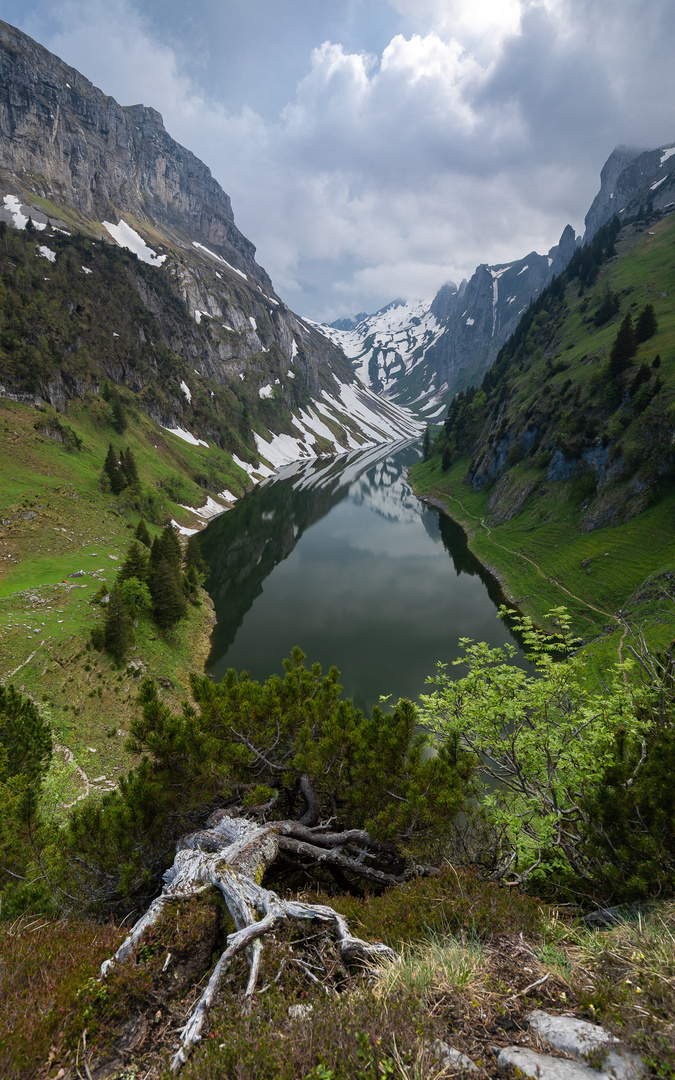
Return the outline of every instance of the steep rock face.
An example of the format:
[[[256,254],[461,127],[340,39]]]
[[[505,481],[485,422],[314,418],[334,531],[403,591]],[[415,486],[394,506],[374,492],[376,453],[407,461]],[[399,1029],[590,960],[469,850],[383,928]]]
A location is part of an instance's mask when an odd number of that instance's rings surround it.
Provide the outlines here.
[[[378,399],[362,386],[356,395],[354,372],[341,351],[281,302],[264,270],[255,262],[255,247],[236,229],[230,201],[205,164],[166,134],[160,113],[141,104],[125,108],[20,31],[0,21],[0,222],[25,232],[21,259],[40,254],[54,265],[52,277],[43,276],[47,306],[37,306],[29,324],[18,323],[7,352],[0,343],[0,396],[38,395],[63,412],[71,399],[97,393],[106,380],[126,388],[154,420],[191,441],[210,439],[253,456],[260,445],[278,460],[344,450],[415,433],[417,426],[410,414]],[[125,305],[116,304],[109,290],[124,292]],[[110,253],[115,244],[126,250],[121,260]],[[38,340],[53,342],[50,349],[35,350]],[[55,317],[61,303],[68,309],[62,320]],[[11,244],[16,259],[21,245]]]
[[[344,349],[359,377],[378,393],[414,409],[430,420],[442,414],[449,399],[460,390],[477,383],[493,362],[501,346],[512,333],[531,300],[535,298],[554,276],[565,268],[576,247],[575,231],[568,224],[558,244],[545,256],[532,252],[523,258],[494,266],[480,265],[469,280],[458,286],[451,282],[445,284],[430,303],[407,304],[400,299],[352,326],[350,320],[341,320],[330,327],[320,327],[329,338]]]
[[[41,197],[76,208],[89,222],[116,221],[123,212],[143,221],[148,219],[220,249],[224,255],[266,287],[272,287],[266,272],[255,263],[255,247],[236,229],[230,200],[213,178],[207,166],[167,135],[159,112],[139,104],[126,109],[33,40],[6,23],[0,21],[0,169]]]
[[[589,241],[601,226],[616,214],[622,222],[650,204],[657,210],[664,209],[675,202],[675,145],[669,144],[662,148],[645,151],[619,146],[612,152],[601,173],[601,186],[585,219],[586,229],[583,241]]]

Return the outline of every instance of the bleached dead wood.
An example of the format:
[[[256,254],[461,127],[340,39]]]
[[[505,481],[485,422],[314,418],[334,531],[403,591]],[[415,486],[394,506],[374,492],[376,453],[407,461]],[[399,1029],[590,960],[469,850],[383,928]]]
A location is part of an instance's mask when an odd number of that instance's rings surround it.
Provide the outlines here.
[[[240,953],[245,952],[249,965],[249,976],[244,996],[244,1008],[249,1009],[258,978],[264,936],[290,920],[319,921],[330,929],[336,939],[341,959],[350,962],[394,957],[393,951],[381,942],[367,942],[353,936],[344,917],[330,906],[285,900],[259,883],[282,849],[316,862],[337,866],[381,885],[401,883],[401,878],[366,865],[362,859],[370,846],[376,852],[381,846],[371,841],[367,833],[361,830],[338,833],[310,829],[306,824],[286,821],[261,825],[219,810],[208,820],[206,829],[185,836],[179,842],[173,865],[164,875],[164,887],[112,958],[101,966],[101,978],[131,955],[146,930],[155,923],[165,905],[188,899],[212,887],[218,889],[224,898],[235,927],[201,997],[182,1031],[181,1043],[172,1060],[172,1070],[178,1071],[202,1036],[203,1027],[226,969]],[[360,844],[364,850],[357,858],[344,854],[342,847],[348,844]]]

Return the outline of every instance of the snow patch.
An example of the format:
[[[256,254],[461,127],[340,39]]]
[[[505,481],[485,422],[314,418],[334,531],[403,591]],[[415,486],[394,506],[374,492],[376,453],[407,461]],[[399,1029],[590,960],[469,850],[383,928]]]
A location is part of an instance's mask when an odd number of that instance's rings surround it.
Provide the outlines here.
[[[663,182],[669,178],[667,174],[666,176],[665,176],[661,179],[650,186],[650,190],[653,191],[660,186]]]
[[[273,475],[273,470],[270,469],[261,462],[255,467],[240,459],[236,455],[232,454],[232,459],[236,465],[245,471],[253,479],[255,479],[254,474],[262,475],[263,477],[267,477]]]
[[[179,427],[171,428],[160,425],[166,430],[190,444],[196,446],[203,446],[208,448],[209,443],[198,439],[188,431]]]
[[[29,218],[21,212],[21,205],[20,200],[15,196],[7,194],[4,198],[4,207],[12,214],[14,227],[24,230]]]
[[[56,259],[56,252],[48,248],[47,246],[41,245],[38,250],[37,255],[43,257],[47,258],[51,263],[55,263]]]
[[[249,321],[254,331],[257,331],[257,323],[254,317],[253,316],[249,316]]]
[[[268,399],[273,397],[273,388],[271,384],[267,384],[259,388],[258,392],[260,399]]]
[[[227,267],[245,280],[249,280],[246,274],[232,265],[223,258],[215,253],[199,242],[193,241],[192,243],[194,247],[203,252],[214,260]]]
[[[660,162],[660,167],[662,167],[669,158],[675,155],[675,146],[670,148],[663,150]]]
[[[291,348],[291,359],[294,359],[298,352],[298,346],[295,338],[293,338]]]
[[[195,529],[191,529],[181,525],[173,519],[171,519],[171,523],[173,526],[181,535],[189,537],[198,533],[201,530]]]
[[[191,403],[192,399],[191,391],[185,382],[181,380],[180,387],[184,394],[187,399],[188,403]]]
[[[92,274],[92,270],[84,266],[80,267],[84,273],[87,274]]]
[[[295,373],[291,370],[289,369],[287,372],[287,377],[294,379],[295,377]]]
[[[124,219],[120,219],[119,225],[115,225],[106,221],[101,222],[103,226],[113,238],[119,246],[127,249],[136,254],[139,259],[149,265],[161,266],[166,259],[166,255],[158,256],[156,252],[147,245],[145,241]]]
[[[470,317],[466,319],[466,325],[469,326],[473,326],[475,322],[476,321],[472,318]]]
[[[245,374],[243,373],[238,373],[238,377],[243,381],[245,378]]]
[[[518,272],[517,276],[519,276],[529,269],[529,265],[527,264]]]
[[[178,504],[184,508],[203,520],[208,521],[226,512],[227,508],[223,506],[208,495],[206,502],[203,506],[196,508],[182,504]]]

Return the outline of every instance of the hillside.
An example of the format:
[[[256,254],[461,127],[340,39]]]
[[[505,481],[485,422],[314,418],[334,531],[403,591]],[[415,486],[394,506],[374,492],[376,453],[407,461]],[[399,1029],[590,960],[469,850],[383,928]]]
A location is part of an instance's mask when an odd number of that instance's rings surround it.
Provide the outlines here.
[[[569,604],[586,639],[647,620],[658,639],[672,632],[672,611],[660,611],[661,601],[667,608],[675,554],[672,530],[674,488],[675,384],[675,314],[673,310],[675,215],[654,213],[621,227],[615,218],[602,228],[591,243],[577,252],[566,269],[532,305],[478,388],[455,397],[427,462],[412,471],[417,491],[439,498],[471,532],[473,549],[499,572],[512,599],[539,616],[560,602]],[[629,348],[614,345],[629,322]]]

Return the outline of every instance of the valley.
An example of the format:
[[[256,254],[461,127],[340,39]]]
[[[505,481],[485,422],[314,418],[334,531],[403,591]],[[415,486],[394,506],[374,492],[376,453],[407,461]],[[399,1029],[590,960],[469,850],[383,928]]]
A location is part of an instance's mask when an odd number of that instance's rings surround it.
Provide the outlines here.
[[[208,166],[172,138],[152,105],[122,105],[28,35],[0,21],[0,994],[0,1069],[8,1080],[262,1080],[443,1080],[449,1076],[648,1080],[675,1077],[675,307],[675,146],[612,151],[580,238],[569,224],[551,250],[479,266],[458,285],[447,281],[430,301],[400,300],[326,325],[294,313],[277,291]]]

